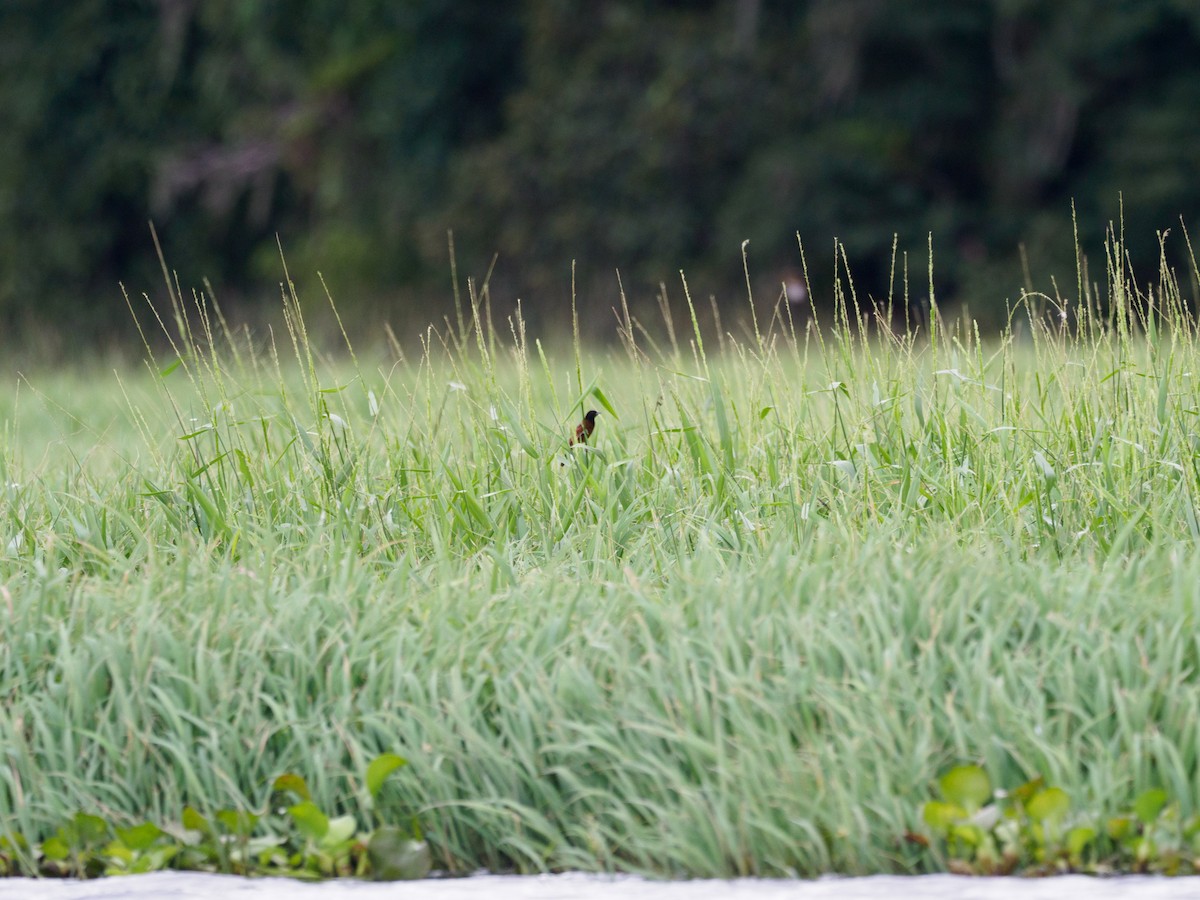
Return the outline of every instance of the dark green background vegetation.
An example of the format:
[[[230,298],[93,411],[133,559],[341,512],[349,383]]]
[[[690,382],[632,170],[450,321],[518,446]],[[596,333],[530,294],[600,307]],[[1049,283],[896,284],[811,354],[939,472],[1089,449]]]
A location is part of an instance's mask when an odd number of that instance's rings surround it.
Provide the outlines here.
[[[1102,236],[1122,197],[1131,259],[1147,278],[1158,270],[1157,231],[1172,229],[1167,251],[1186,286],[1192,278],[1179,218],[1194,226],[1200,193],[1200,5],[1193,0],[925,0],[913,4],[872,0],[547,0],[506,3],[475,0],[74,0],[69,4],[6,0],[0,9],[0,326],[8,337],[65,329],[76,336],[129,328],[118,281],[137,294],[163,292],[147,221],[153,220],[185,290],[209,280],[228,311],[243,317],[278,299],[278,234],[295,280],[312,286],[320,270],[342,311],[360,322],[429,320],[451,310],[446,232],[453,228],[462,275],[481,278],[498,253],[491,295],[506,307],[518,296],[535,323],[560,322],[569,303],[572,260],[585,316],[603,321],[616,298],[617,268],[636,308],[651,303],[661,281],[676,300],[681,268],[700,299],[742,297],[741,242],[749,238],[752,271],[769,294],[786,266],[797,264],[796,233],[806,244],[817,302],[827,300],[835,237],[844,242],[860,294],[885,295],[894,234],[924,292],[927,237],[932,234],[940,300],[970,303],[972,312],[995,319],[1024,283],[1022,244],[1037,288],[1075,290],[1071,202],[1096,279],[1102,281]]]

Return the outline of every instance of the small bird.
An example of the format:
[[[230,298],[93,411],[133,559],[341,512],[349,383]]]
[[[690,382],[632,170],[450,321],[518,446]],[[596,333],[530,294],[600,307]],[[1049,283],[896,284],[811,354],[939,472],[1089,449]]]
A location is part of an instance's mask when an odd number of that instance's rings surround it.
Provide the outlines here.
[[[586,444],[588,439],[592,434],[595,428],[595,422],[598,412],[594,410],[589,410],[585,415],[582,422],[576,427],[574,438],[569,439],[569,445],[580,444]]]

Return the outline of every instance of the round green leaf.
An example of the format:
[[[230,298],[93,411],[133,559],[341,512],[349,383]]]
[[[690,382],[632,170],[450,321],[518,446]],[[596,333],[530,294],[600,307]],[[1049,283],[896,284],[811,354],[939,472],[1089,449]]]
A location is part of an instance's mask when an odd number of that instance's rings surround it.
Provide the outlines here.
[[[306,801],[289,807],[287,811],[299,829],[306,837],[315,841],[320,841],[325,835],[329,828],[329,821],[326,815],[312,801]]]
[[[370,796],[374,799],[378,794],[384,782],[390,774],[408,763],[405,759],[395,754],[386,753],[373,760],[368,766],[366,773],[366,785]]]
[[[162,834],[161,829],[153,823],[147,822],[128,828],[117,828],[117,835],[124,846],[134,851],[143,851],[150,847]]]
[[[259,820],[259,816],[244,810],[224,809],[214,814],[214,818],[231,834],[246,835],[253,831]]]
[[[394,826],[384,826],[375,831],[368,844],[367,852],[373,879],[382,881],[414,880],[426,877],[431,869],[431,855],[427,843],[414,840],[401,829]]]
[[[1160,789],[1150,789],[1138,796],[1134,803],[1134,811],[1137,817],[1145,824],[1150,825],[1157,819],[1168,799],[1166,791]]]
[[[952,826],[966,818],[967,814],[966,810],[957,804],[931,801],[924,804],[922,810],[922,818],[930,827],[940,832],[945,832]]]
[[[305,781],[301,776],[291,773],[287,773],[277,777],[271,786],[273,790],[279,792],[290,792],[305,800],[310,800],[311,797]]]
[[[1066,838],[1066,846],[1070,856],[1076,858],[1080,856],[1084,848],[1094,840],[1097,835],[1095,828],[1087,826],[1077,826],[1068,832]]]
[[[1015,800],[1022,804],[1027,804],[1030,799],[1039,791],[1044,787],[1044,779],[1040,776],[1026,782],[1010,792],[1010,796]]]
[[[979,827],[985,832],[993,829],[1000,820],[1002,815],[1000,807],[995,804],[990,804],[974,812],[969,819],[969,824]]]
[[[950,835],[955,839],[972,847],[978,847],[985,841],[985,834],[982,829],[974,825],[967,824],[953,825],[950,830]]]
[[[939,786],[944,799],[951,803],[957,804],[970,811],[978,810],[992,795],[989,776],[981,767],[972,765],[954,767],[940,779]]]
[[[51,860],[63,860],[67,859],[70,853],[70,849],[62,839],[56,836],[52,836],[42,843],[41,847],[41,851],[44,857]]]
[[[1107,823],[1107,831],[1109,838],[1115,841],[1122,842],[1128,837],[1135,834],[1134,823],[1133,819],[1127,816],[1111,817]]]
[[[190,806],[185,806],[181,819],[183,827],[188,830],[207,834],[211,832],[211,827],[207,820],[195,809]]]
[[[333,848],[353,837],[357,829],[357,823],[352,815],[344,815],[328,821],[328,829],[321,841],[322,847]]]
[[[1031,819],[1041,822],[1053,819],[1060,819],[1068,812],[1070,805],[1069,796],[1061,788],[1052,787],[1043,790],[1033,796],[1026,808],[1027,812]]]
[[[108,824],[102,817],[80,812],[73,817],[73,821],[80,844],[89,845],[98,843],[106,839],[108,835]]]

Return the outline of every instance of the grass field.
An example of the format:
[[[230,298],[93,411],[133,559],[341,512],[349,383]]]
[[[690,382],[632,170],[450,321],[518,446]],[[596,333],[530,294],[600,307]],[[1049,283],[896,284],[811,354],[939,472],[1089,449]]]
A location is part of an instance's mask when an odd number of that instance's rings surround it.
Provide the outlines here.
[[[983,341],[963,322],[899,337],[862,324],[847,296],[824,330],[776,317],[719,342],[676,320],[655,344],[631,322],[614,350],[592,354],[468,320],[462,332],[428,333],[424,354],[384,360],[318,354],[291,299],[273,340],[227,337],[210,309],[142,370],[10,378],[0,399],[0,801],[6,825],[38,838],[80,809],[119,820],[178,819],[182,806],[262,808],[276,774],[300,772],[325,808],[359,812],[365,761],[390,750],[410,760],[382,796],[395,818],[418,813],[439,869],[618,869],[686,876],[928,870],[937,857],[905,840],[949,765],[979,762],[1000,786],[1042,776],[1069,794],[1074,816],[1106,815],[1161,786],[1184,817],[1200,811],[1200,644],[1197,639],[1200,344],[1171,278],[1141,297],[1115,265],[1102,316],[1088,304],[1045,318],[1027,297],[1003,337]],[[602,413],[591,445],[570,449],[565,439],[587,407]]]

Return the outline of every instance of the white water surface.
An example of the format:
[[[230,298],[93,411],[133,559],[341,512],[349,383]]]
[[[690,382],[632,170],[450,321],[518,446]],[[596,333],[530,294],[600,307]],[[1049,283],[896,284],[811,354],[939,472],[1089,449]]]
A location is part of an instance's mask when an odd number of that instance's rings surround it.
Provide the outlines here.
[[[540,876],[504,876],[482,875],[466,878],[383,883],[348,880],[309,883],[277,878],[250,878],[175,872],[165,872],[85,881],[0,879],[0,900],[193,900],[200,897],[227,900],[489,900],[1119,900],[1200,900],[1200,877],[1168,878],[1141,876],[1102,878],[1068,876],[1040,879],[1004,878],[968,878],[949,875],[848,878],[827,877],[813,881],[743,879],[733,880],[653,881],[627,876],[611,877],[570,873]]]

